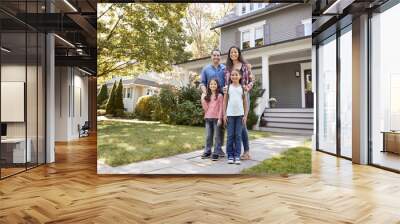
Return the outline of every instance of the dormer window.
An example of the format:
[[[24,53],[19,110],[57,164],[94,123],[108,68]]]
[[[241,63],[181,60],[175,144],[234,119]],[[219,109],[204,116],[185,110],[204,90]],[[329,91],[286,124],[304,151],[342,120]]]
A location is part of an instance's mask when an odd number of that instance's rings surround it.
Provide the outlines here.
[[[248,30],[243,32],[242,33],[242,44],[241,42],[242,49],[245,49],[250,48],[250,31]]]
[[[255,30],[255,47],[263,46],[264,44],[264,33],[263,33],[264,31],[263,26],[259,26],[261,27],[256,27]]]
[[[241,38],[240,43],[241,49],[245,49],[250,48],[263,46],[264,44],[264,26],[266,22],[267,21],[261,21],[256,23],[245,26],[238,28],[238,30],[241,34],[240,36]]]
[[[239,14],[240,15],[246,14],[257,10],[265,7],[268,3],[239,3],[239,7],[238,8],[240,9]]]

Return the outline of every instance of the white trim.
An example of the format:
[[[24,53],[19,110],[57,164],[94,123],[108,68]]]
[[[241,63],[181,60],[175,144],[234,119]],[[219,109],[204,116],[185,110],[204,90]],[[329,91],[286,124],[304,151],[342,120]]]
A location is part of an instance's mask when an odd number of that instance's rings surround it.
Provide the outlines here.
[[[255,47],[255,29],[261,27],[262,29],[265,27],[263,27],[266,23],[266,21],[264,20],[252,24],[240,27],[238,29],[240,32],[240,48],[243,49],[242,37],[243,33],[249,31],[250,33],[250,48]],[[265,41],[264,38],[263,36],[263,41]],[[264,30],[263,31],[264,33]]]
[[[302,108],[305,108],[306,107],[305,102],[305,93],[304,76],[304,70],[311,69],[311,62],[306,62],[308,63],[300,63],[301,71],[301,94],[302,104]]]
[[[296,62],[300,61],[311,60],[311,57],[298,57],[300,58],[285,59],[287,60],[272,61],[268,64],[270,65],[281,64],[285,63]]]

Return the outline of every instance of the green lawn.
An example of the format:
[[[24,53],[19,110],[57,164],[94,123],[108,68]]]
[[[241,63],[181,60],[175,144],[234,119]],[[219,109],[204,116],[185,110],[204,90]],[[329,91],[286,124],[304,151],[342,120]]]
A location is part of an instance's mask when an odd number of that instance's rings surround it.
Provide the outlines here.
[[[311,173],[311,148],[302,146],[290,148],[286,151],[282,153],[278,156],[265,160],[261,163],[248,169],[242,171],[243,174],[259,175],[272,174],[290,174]]]
[[[205,127],[198,127],[175,125],[169,125],[157,123],[144,123],[139,121],[133,123],[113,121],[98,121],[98,159],[104,160],[106,164],[113,166],[117,166],[135,162],[170,156],[202,149],[205,141]],[[268,132],[250,131],[249,134],[250,139],[262,138],[270,136]]]

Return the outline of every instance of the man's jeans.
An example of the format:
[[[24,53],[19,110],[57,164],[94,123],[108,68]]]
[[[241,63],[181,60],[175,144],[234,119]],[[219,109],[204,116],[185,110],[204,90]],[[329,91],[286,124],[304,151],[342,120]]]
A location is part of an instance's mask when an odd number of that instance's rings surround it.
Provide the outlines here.
[[[206,146],[204,152],[204,154],[211,154],[211,147],[212,149],[214,138],[215,140],[214,153],[220,155],[222,151],[221,148],[222,142],[221,129],[218,125],[218,119],[207,118],[205,119],[206,139]]]
[[[228,159],[239,158],[240,156],[241,150],[241,146],[243,127],[242,122],[243,116],[228,116],[227,127],[227,153]]]
[[[248,134],[247,125],[243,125],[242,132],[241,137],[242,135],[242,140],[243,144],[244,152],[248,152],[249,150],[249,141]],[[247,102],[247,109],[249,112],[250,104],[250,95],[249,93],[245,93],[245,95]]]

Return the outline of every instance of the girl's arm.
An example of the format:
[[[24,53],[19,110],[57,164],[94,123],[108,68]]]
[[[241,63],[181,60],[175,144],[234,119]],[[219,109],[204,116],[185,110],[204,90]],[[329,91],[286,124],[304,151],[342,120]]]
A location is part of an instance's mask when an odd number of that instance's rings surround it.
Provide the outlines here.
[[[242,122],[243,122],[243,125],[246,125],[248,113],[249,112],[247,106],[247,97],[244,97],[243,102],[244,114]],[[248,92],[247,94],[249,94]]]
[[[222,94],[219,94],[218,99],[219,110],[218,112],[219,116],[217,117],[219,117],[219,121],[222,121],[224,113],[223,110],[224,98]]]
[[[248,91],[249,92],[252,88],[254,84],[253,79],[253,75],[251,69],[252,65],[251,67],[251,64],[246,64],[246,65],[248,72],[248,84],[246,86],[246,91]]]
[[[205,101],[204,96],[205,95],[202,95],[201,100],[202,107],[205,113],[208,109],[208,103]]]
[[[228,94],[225,94],[224,97],[223,108],[223,112],[224,122],[226,125],[227,121],[227,116],[226,112],[227,108]]]

